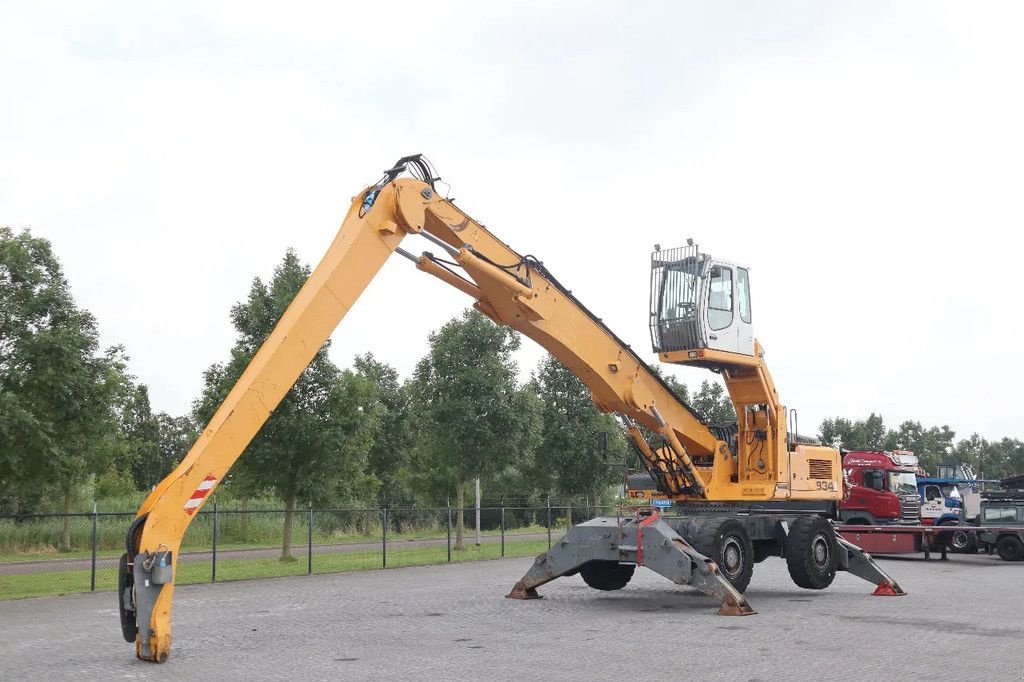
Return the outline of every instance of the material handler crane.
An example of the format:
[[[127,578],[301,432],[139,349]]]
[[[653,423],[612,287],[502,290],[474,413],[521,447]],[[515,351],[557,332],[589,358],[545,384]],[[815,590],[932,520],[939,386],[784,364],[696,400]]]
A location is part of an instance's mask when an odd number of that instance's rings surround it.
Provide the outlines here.
[[[752,329],[748,269],[709,257],[692,245],[653,253],[651,265],[651,334],[660,361],[701,366],[722,375],[739,419],[733,428],[708,426],[637,354],[594,315],[534,257],[520,255],[435,190],[436,172],[420,154],[403,158],[355,198],[331,246],[179,466],[150,492],[129,529],[119,571],[119,608],[123,635],[142,660],[165,661],[172,645],[170,617],[178,552],[186,527],[387,259],[396,252],[415,263],[416,267],[467,294],[482,314],[535,340],[585,382],[598,409],[618,415],[659,490],[675,502],[673,512],[597,518],[577,526],[538,559],[507,597],[537,598],[536,587],[560,576],[578,573],[592,587],[609,591],[626,586],[636,566],[647,566],[678,584],[688,584],[721,602],[722,615],[753,614],[743,594],[756,562],[772,555],[784,556],[796,584],[818,590],[830,584],[837,570],[847,570],[878,585],[877,594],[903,594],[866,554],[834,534],[822,511],[842,498],[840,454],[834,449],[802,443],[788,429],[786,408],[781,404]],[[415,235],[425,238],[438,251],[417,256],[399,247],[404,238]],[[652,443],[640,428],[657,435]]]

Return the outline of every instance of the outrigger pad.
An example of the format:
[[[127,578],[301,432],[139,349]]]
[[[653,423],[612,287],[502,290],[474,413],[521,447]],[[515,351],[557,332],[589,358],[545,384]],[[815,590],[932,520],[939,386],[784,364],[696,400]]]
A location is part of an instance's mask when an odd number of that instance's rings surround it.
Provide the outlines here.
[[[532,566],[506,597],[517,599],[539,599],[536,588],[559,577],[574,574],[588,561],[609,561],[646,566],[677,584],[689,585],[721,602],[720,615],[749,615],[756,613],[741,594],[723,577],[715,563],[695,550],[664,521],[656,515],[642,517],[599,517],[575,526],[548,551],[539,555]]]
[[[538,594],[535,588],[524,588],[522,580],[516,583],[506,598],[513,599],[527,600],[534,599],[539,599],[544,598]]]
[[[908,594],[901,588],[897,582],[887,575],[868,553],[837,534],[836,542],[839,549],[844,551],[839,551],[839,568],[876,585],[873,596],[904,596]]]
[[[902,590],[899,586],[894,583],[880,583],[876,588],[872,594],[874,596],[905,596],[906,592]]]

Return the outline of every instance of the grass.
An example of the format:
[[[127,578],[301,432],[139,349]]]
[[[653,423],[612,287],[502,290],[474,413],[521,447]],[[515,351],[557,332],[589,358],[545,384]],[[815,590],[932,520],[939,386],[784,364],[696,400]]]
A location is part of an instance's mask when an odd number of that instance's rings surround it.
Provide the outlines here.
[[[0,600],[48,596],[88,592],[90,587],[90,571],[86,569],[13,575],[0,575]],[[217,563],[217,581],[226,581],[304,575],[308,572],[306,555],[303,551],[296,561],[282,562],[278,557],[227,559],[219,559]],[[352,551],[318,554],[313,554],[313,574],[346,572],[382,568],[382,559],[380,549],[364,551]],[[427,547],[392,547],[389,542],[387,557],[387,568],[447,563],[448,558],[446,545]],[[536,556],[547,549],[547,539],[521,540],[513,536],[506,538],[505,558]],[[468,537],[470,543],[464,551],[452,551],[452,563],[459,562],[501,558],[501,543],[489,543],[476,547]],[[207,562],[181,563],[177,568],[176,584],[181,585],[207,582],[211,580],[211,564]],[[115,591],[117,584],[116,569],[98,568],[96,574],[96,591]]]

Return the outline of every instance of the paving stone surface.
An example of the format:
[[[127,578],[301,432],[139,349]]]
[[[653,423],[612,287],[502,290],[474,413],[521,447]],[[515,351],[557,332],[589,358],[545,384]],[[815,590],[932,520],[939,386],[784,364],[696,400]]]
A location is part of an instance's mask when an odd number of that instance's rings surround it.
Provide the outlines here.
[[[759,613],[748,617],[717,617],[717,604],[690,589],[676,587],[648,570],[640,570],[627,588],[609,594],[588,589],[577,575],[542,587],[543,601],[513,601],[502,597],[531,564],[521,559],[177,587],[171,660],[161,665],[138,661],[120,635],[113,592],[0,602],[0,679],[379,679],[498,680],[538,679],[865,680],[916,678],[1018,680],[1024,677],[1024,563],[1012,564],[981,555],[941,561],[884,559],[882,566],[910,592],[904,597],[870,597],[871,585],[841,573],[831,588],[817,593],[794,587],[783,562],[775,557],[757,565],[747,597]]]

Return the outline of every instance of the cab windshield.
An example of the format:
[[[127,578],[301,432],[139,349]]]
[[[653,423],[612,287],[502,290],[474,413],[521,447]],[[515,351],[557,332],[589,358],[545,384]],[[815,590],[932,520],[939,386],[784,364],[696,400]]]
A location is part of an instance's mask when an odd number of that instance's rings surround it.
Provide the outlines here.
[[[916,474],[911,472],[890,472],[890,490],[895,493],[901,495],[917,494],[917,487]]]

